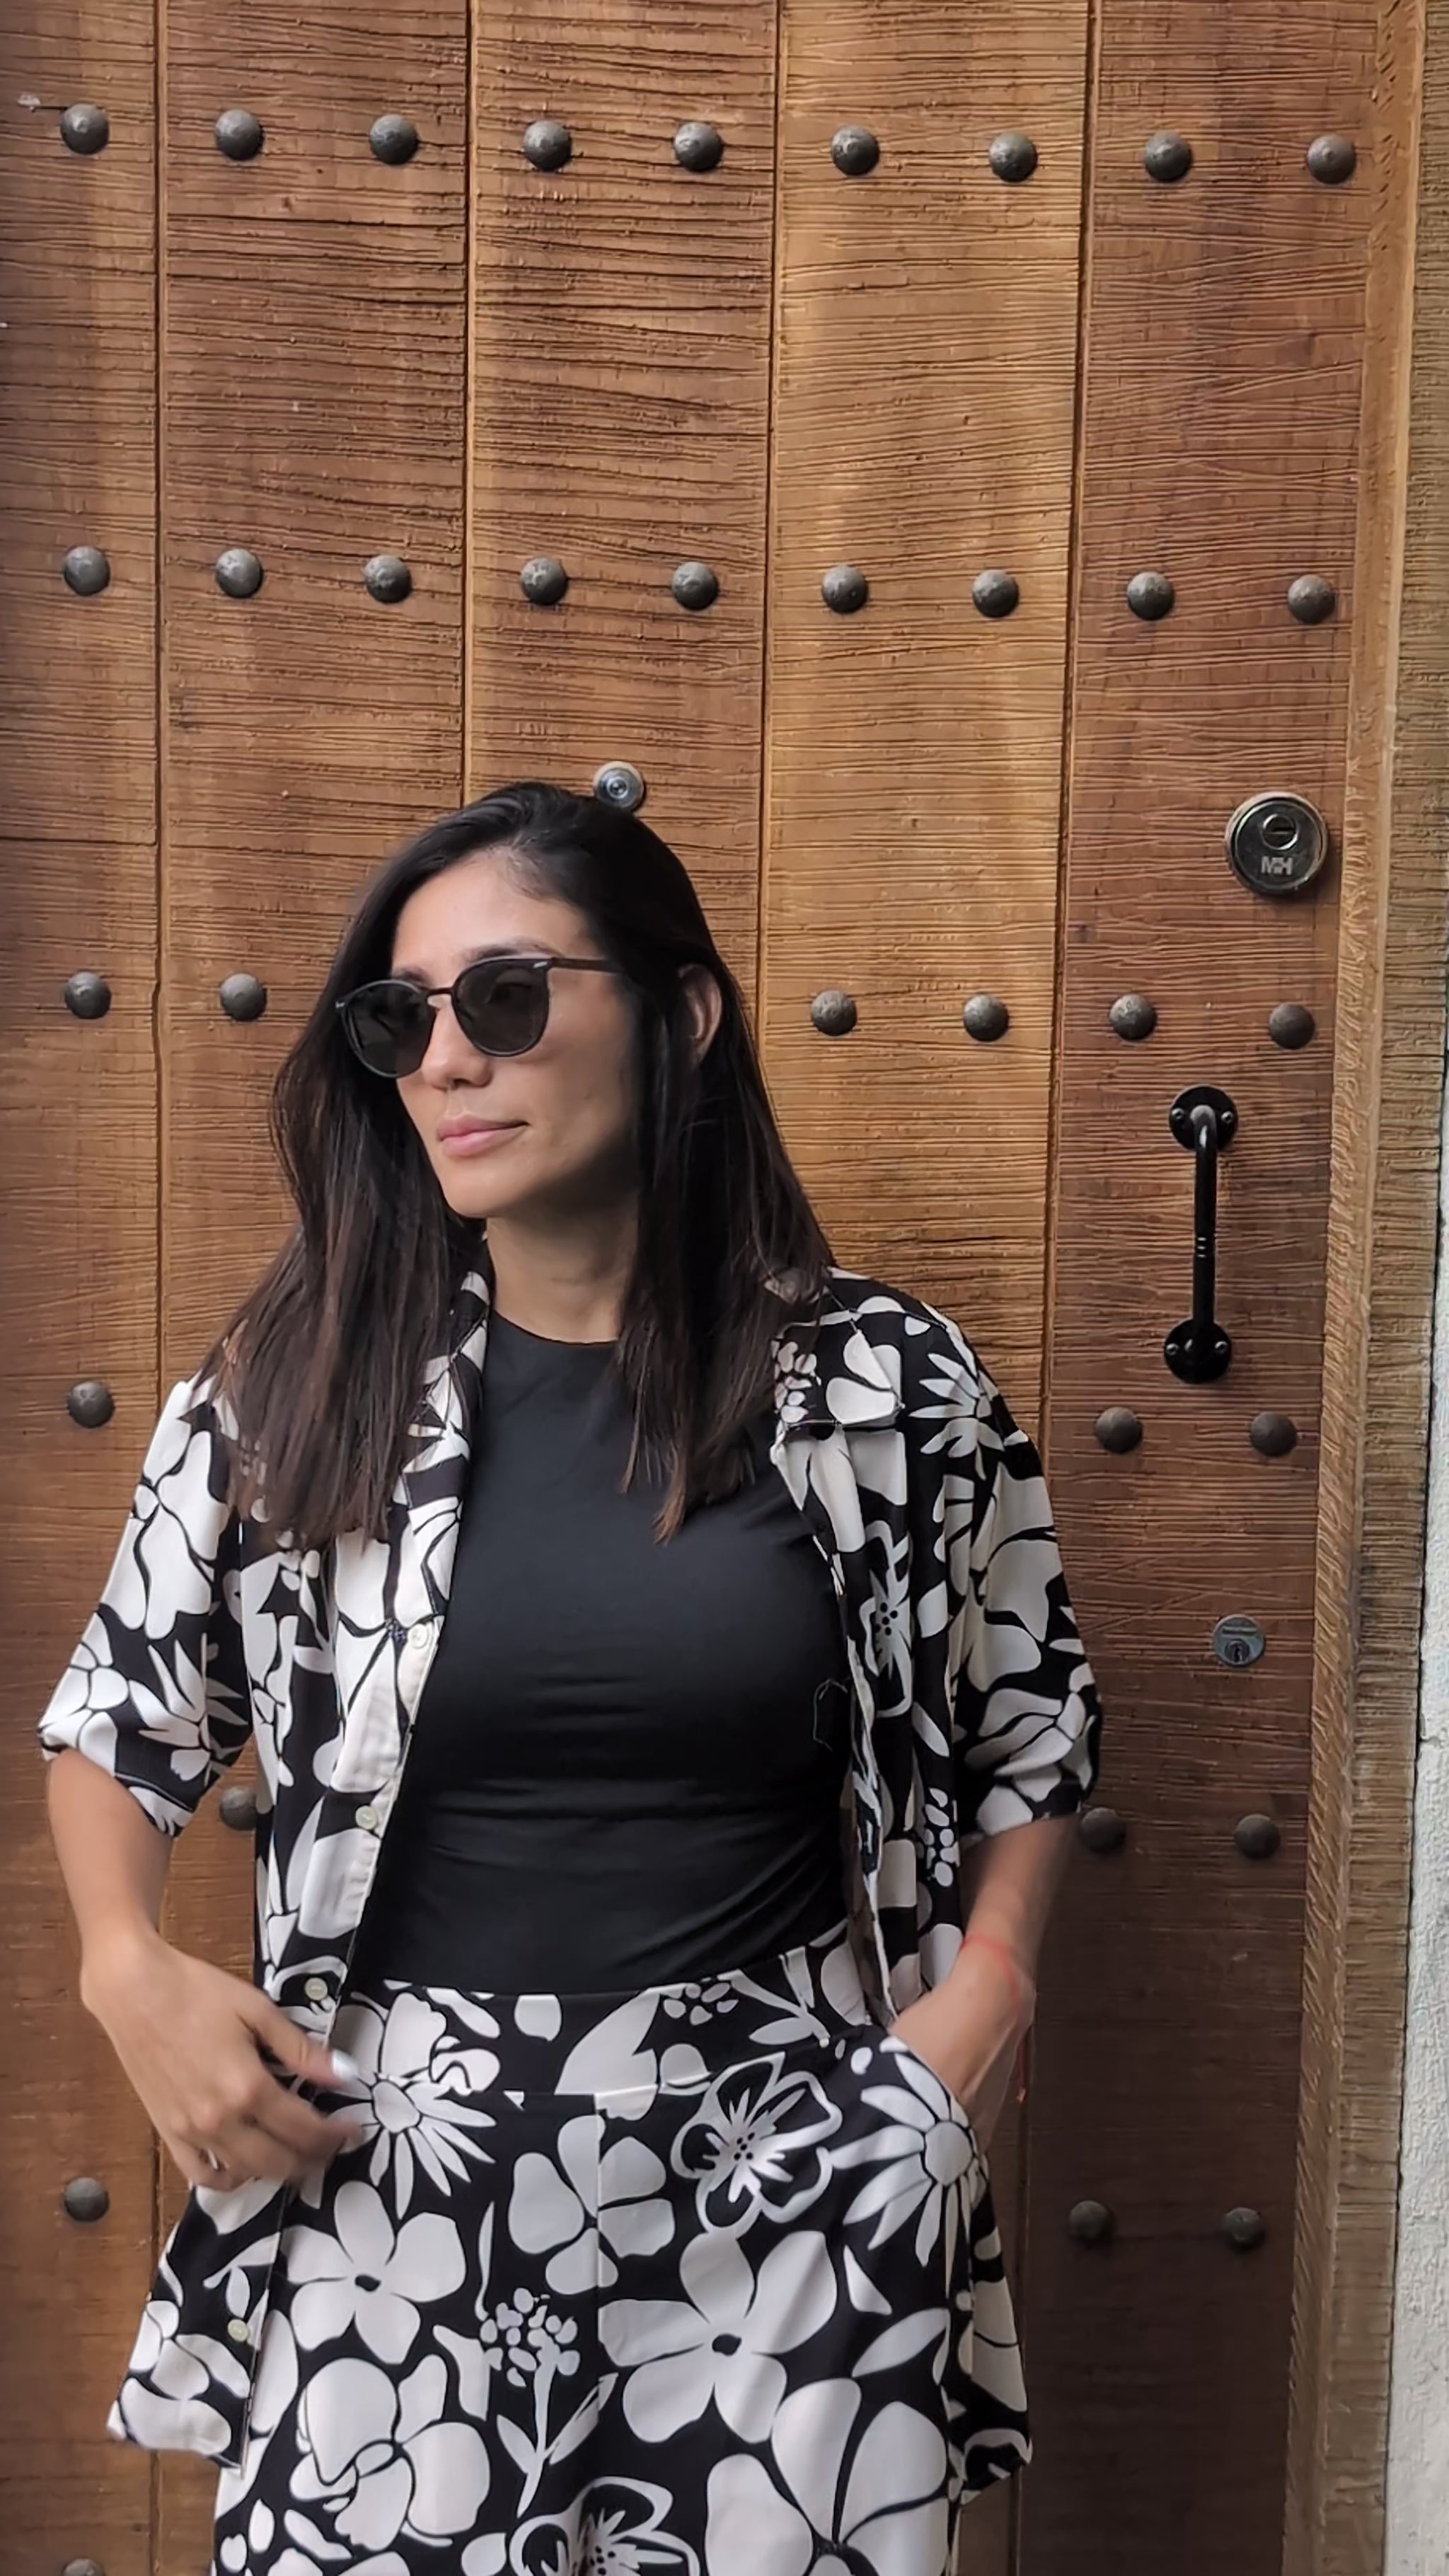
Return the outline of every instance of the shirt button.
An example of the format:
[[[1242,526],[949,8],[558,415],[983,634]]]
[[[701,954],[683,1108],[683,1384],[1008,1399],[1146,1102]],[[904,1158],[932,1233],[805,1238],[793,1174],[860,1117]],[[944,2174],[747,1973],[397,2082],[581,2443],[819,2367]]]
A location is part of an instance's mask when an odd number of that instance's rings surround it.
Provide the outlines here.
[[[231,2318],[227,2324],[226,2331],[229,2339],[238,2344],[247,2344],[250,2340],[250,2330],[245,2320],[238,2318]]]
[[[356,1809],[354,1821],[357,1827],[368,1832],[374,1831],[378,1823],[377,1809],[367,1804]]]
[[[329,1987],[326,1979],[319,1976],[312,1976],[305,1981],[303,1992],[310,2001],[325,2002],[329,1997]]]
[[[420,1650],[427,1645],[431,1632],[429,1624],[421,1622],[413,1625],[407,1632],[407,1641],[411,1646]]]

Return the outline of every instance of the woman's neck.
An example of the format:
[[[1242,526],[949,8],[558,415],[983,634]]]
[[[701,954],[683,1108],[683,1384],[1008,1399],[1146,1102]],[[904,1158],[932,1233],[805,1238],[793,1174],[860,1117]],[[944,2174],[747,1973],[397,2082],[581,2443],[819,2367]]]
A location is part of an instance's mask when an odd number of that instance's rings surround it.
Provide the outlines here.
[[[627,1223],[611,1221],[559,1232],[527,1229],[510,1220],[489,1219],[486,1240],[493,1281],[492,1304],[499,1316],[542,1338],[558,1342],[603,1343],[617,1338],[633,1255],[636,1230],[632,1210]]]

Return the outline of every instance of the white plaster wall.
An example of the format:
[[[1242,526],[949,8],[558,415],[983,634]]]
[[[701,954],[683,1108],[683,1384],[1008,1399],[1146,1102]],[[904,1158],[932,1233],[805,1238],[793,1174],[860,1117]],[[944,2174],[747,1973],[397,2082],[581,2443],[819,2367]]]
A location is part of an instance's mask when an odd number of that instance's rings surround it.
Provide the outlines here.
[[[1449,1274],[1444,1177],[1449,1171],[1449,1117],[1445,1117],[1436,1302],[1426,1575],[1412,1871],[1405,2098],[1400,2154],[1400,2192],[1392,2356],[1384,2576],[1449,2576]]]

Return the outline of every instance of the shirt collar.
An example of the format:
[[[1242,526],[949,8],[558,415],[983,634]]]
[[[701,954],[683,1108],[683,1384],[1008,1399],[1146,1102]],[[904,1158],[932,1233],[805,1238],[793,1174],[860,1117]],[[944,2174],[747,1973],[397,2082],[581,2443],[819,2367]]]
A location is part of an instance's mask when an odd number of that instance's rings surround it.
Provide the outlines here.
[[[854,1315],[827,1288],[812,1310],[785,1319],[775,1339],[776,1397],[779,1430],[784,1435],[883,1428],[895,1421],[901,1409],[898,1390],[880,1350],[860,1331]],[[473,1267],[464,1275],[458,1292],[450,1357],[481,1360],[491,1286],[486,1268]]]

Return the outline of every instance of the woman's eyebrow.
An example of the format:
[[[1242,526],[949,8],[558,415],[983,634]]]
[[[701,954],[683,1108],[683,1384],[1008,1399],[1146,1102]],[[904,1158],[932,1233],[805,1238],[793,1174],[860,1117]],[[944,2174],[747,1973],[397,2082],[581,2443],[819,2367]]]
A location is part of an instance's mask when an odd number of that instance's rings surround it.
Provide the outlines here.
[[[493,957],[536,956],[550,956],[563,954],[546,941],[514,939],[488,944],[465,952],[460,964],[467,965]],[[395,964],[390,971],[396,977],[426,985],[431,981],[428,973],[420,965]]]

